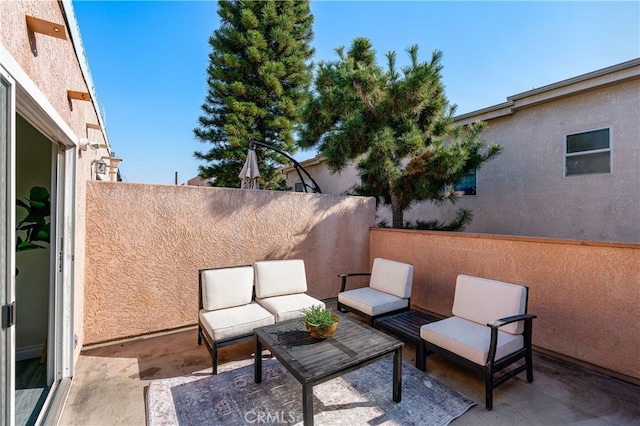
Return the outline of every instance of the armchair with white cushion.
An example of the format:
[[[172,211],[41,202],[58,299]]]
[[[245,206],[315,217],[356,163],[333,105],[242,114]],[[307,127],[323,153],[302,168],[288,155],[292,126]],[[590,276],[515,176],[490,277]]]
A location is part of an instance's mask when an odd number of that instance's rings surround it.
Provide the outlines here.
[[[532,357],[532,321],[536,316],[527,313],[528,303],[528,287],[482,278],[459,274],[457,278],[452,312],[453,316],[443,320],[424,325],[420,328],[420,335],[423,340],[425,354],[439,353],[483,374],[485,381],[485,402],[487,411],[493,409],[493,389],[508,379],[526,370],[528,383],[533,381]],[[524,359],[524,362],[494,379],[495,375],[508,366]]]
[[[350,311],[365,318],[370,326],[374,326],[374,320],[379,317],[409,310],[413,278],[413,265],[383,258],[375,258],[371,273],[349,273],[337,275],[341,278],[341,288],[338,296],[337,307],[339,311]],[[347,278],[356,276],[370,276],[369,286],[350,290],[346,290]]]

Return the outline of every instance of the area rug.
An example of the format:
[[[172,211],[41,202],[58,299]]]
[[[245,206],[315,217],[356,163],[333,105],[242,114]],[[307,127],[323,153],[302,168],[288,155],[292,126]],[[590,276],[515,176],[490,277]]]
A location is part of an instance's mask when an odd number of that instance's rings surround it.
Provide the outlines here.
[[[274,358],[263,360],[263,381],[259,384],[254,383],[254,368],[251,359],[221,366],[217,375],[204,372],[175,378],[157,380],[150,383],[147,393],[147,425],[152,426],[186,425],[220,425],[273,424],[302,425],[302,385]],[[447,425],[465,412],[476,403],[435,380],[407,363],[403,363],[402,388],[402,399],[400,403],[392,402],[392,358],[387,358],[314,387],[314,424],[322,425]]]

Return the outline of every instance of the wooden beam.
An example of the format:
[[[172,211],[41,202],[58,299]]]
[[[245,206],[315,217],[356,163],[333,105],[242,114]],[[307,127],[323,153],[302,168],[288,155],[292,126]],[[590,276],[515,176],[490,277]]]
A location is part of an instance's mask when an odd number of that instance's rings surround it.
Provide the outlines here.
[[[89,93],[85,92],[76,91],[68,90],[68,98],[70,99],[74,99],[86,101],[91,101],[91,97]]]
[[[86,128],[98,130],[102,130],[101,129],[100,125],[91,123],[86,123]]]
[[[35,33],[39,33],[51,36],[60,39],[67,40],[66,31],[65,26],[30,16],[26,15],[27,26],[29,30]]]

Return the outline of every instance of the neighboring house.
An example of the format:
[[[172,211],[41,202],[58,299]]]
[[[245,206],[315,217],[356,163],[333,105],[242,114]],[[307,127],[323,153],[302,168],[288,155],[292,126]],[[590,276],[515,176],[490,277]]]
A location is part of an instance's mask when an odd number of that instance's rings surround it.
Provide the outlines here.
[[[71,1],[34,1],[0,1],[0,208],[3,224],[0,239],[2,246],[0,301],[2,308],[2,327],[0,334],[0,424],[24,423],[29,417],[44,421],[47,414],[54,413],[70,382],[75,362],[82,346],[83,287],[85,266],[84,244],[86,224],[92,220],[85,215],[86,182],[91,180],[118,181],[120,160],[111,152]],[[51,196],[51,236],[48,248],[16,253],[16,225],[26,214],[24,209],[16,207],[16,198],[26,201],[33,186],[44,187]],[[16,405],[15,375],[17,362],[36,358],[46,360],[46,385],[36,397],[34,406]],[[31,395],[38,389],[30,389]]]
[[[182,185],[193,186],[212,186],[212,185],[215,180],[216,179],[212,177],[210,178],[203,178],[199,176],[197,176],[190,179],[185,183]]]
[[[468,232],[603,241],[640,242],[640,59],[636,59],[509,97],[504,103],[456,117],[456,124],[464,125],[480,120],[488,122],[488,129],[481,135],[486,141],[501,144],[503,152],[465,180],[457,189],[463,194],[455,205],[418,204],[405,213],[405,221],[451,220],[459,207],[470,208],[474,214],[473,222],[464,230]],[[310,173],[325,193],[343,193],[359,180],[352,166],[340,175],[330,175],[320,156],[301,163]],[[292,167],[284,169],[288,185],[296,190],[300,182]],[[386,219],[390,224],[390,210],[381,208],[378,213],[378,220]]]

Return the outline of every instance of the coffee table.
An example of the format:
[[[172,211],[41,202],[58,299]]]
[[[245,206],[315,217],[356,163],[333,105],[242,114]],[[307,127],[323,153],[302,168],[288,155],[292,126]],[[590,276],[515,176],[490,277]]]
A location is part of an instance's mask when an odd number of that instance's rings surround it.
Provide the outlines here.
[[[254,329],[255,345],[255,353],[260,354],[264,348],[268,349],[302,385],[303,411],[303,425],[313,425],[313,386],[324,382],[375,362],[385,357],[393,355],[394,361],[392,387],[392,397],[394,402],[401,402],[402,356],[402,342],[369,326],[351,319],[340,313],[336,313],[341,319],[336,333],[328,339],[317,340],[310,336],[301,319],[290,320]],[[262,358],[256,355],[254,377],[256,383],[262,383]]]

